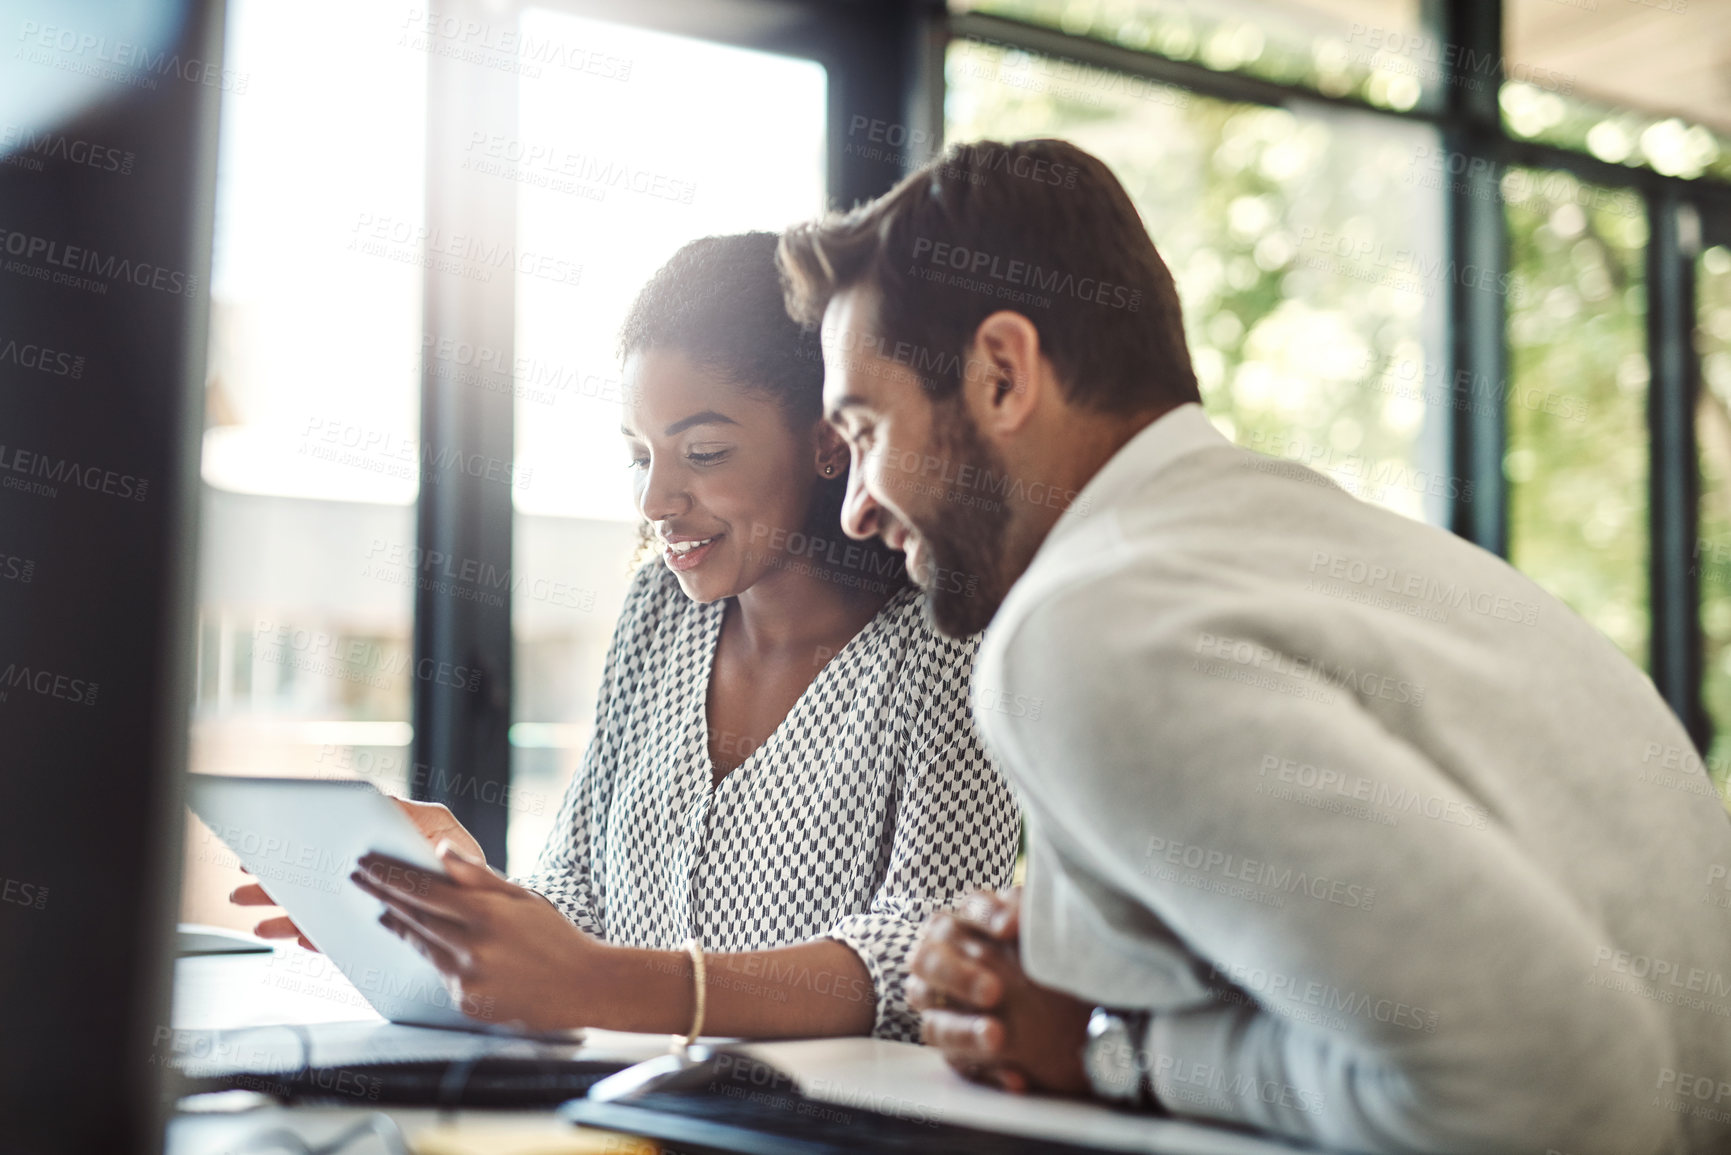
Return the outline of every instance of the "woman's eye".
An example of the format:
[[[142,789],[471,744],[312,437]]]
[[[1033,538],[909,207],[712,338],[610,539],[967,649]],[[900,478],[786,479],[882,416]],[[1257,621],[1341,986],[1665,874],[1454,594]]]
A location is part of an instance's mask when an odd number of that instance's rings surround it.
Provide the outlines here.
[[[697,464],[704,465],[716,463],[727,455],[727,450],[717,450],[719,451],[703,452],[693,451],[687,454],[689,460]]]
[[[637,469],[646,468],[649,463],[648,457],[640,454],[634,454],[628,462],[627,469]]]

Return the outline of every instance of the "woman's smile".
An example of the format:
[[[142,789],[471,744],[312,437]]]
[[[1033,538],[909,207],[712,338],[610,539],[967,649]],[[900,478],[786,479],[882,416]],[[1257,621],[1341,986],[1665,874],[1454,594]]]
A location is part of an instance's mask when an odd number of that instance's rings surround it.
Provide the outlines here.
[[[687,572],[701,565],[724,535],[719,534],[708,538],[698,539],[692,538],[664,539],[663,555],[667,565],[677,572]]]

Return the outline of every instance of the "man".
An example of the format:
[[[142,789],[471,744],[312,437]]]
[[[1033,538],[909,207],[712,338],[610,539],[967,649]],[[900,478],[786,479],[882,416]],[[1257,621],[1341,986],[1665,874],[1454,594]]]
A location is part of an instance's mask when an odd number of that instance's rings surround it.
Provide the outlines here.
[[[959,145],[872,204],[789,231],[780,247],[792,315],[824,329],[826,410],[855,455],[844,526],[902,549],[943,630],[959,635],[988,626],[972,684],[979,727],[1027,805],[1027,893],[987,898],[929,923],[910,987],[926,1034],[963,1073],[1010,1089],[1093,1096],[1359,1151],[1703,1152],[1731,1149],[1731,826],[1683,731],[1645,676],[1590,626],[1499,559],[1446,533],[1357,501],[1317,473],[1233,447],[1202,414],[1171,278],[1124,191],[1099,160],[1061,141]]]

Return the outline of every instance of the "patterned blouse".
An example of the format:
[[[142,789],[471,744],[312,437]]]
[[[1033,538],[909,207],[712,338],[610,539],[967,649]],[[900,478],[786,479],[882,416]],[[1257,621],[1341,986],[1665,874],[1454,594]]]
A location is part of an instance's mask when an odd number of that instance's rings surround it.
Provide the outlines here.
[[[969,679],[977,642],[948,640],[929,625],[919,591],[903,589],[821,669],[774,733],[718,784],[712,784],[705,700],[726,602],[699,604],[685,596],[671,571],[657,561],[635,574],[612,640],[597,703],[595,730],[533,875],[520,881],[551,899],[577,926],[611,943],[674,950],[693,936],[709,952],[757,951],[827,937],[846,943],[871,974],[876,1000],[874,1035],[917,1040],[918,1018],[903,993],[909,955],[924,919],[972,888],[1008,886],[1017,852],[1020,810],[985,751],[969,714]]]

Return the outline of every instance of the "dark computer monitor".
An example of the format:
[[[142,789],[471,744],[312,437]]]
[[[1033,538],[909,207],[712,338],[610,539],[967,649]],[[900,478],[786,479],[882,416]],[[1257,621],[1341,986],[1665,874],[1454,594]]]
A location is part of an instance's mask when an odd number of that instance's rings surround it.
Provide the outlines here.
[[[13,0],[0,6],[0,637],[0,1152],[115,1153],[159,1150],[163,1115],[151,1043],[169,1015],[170,935],[178,896],[183,774],[191,693],[198,458],[201,434],[217,113],[223,85],[220,0],[128,4],[70,0]]]

